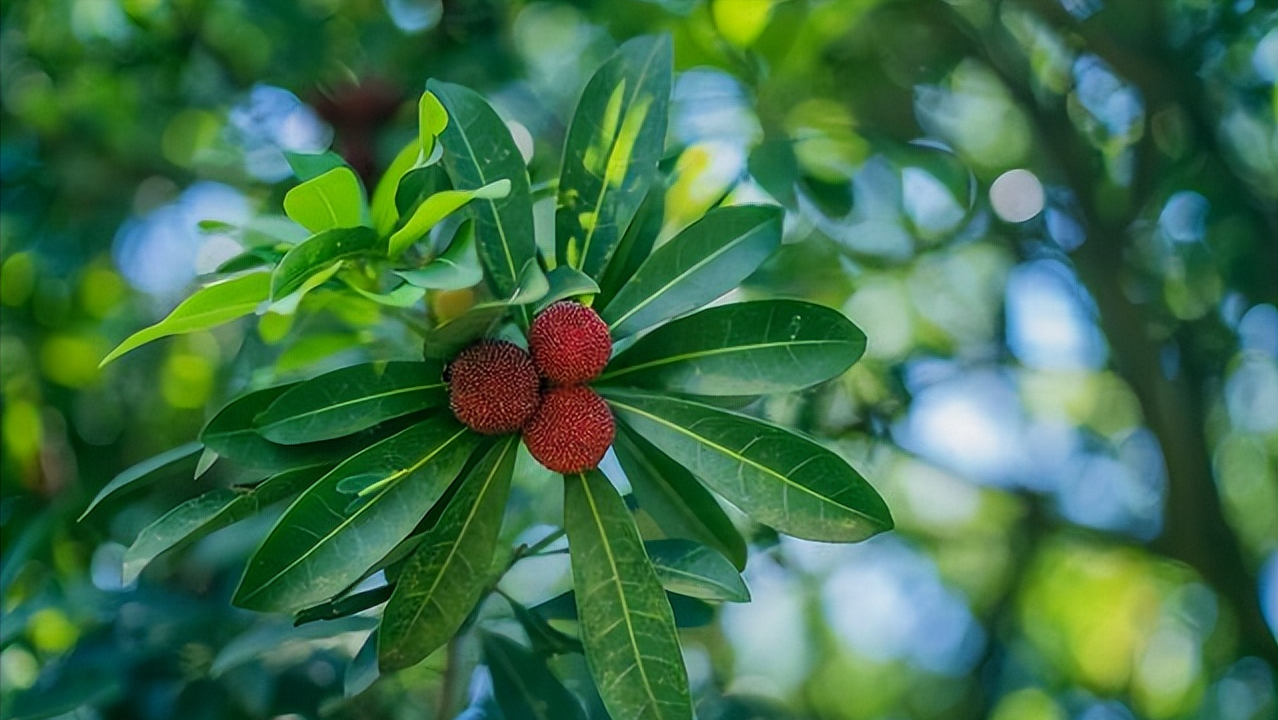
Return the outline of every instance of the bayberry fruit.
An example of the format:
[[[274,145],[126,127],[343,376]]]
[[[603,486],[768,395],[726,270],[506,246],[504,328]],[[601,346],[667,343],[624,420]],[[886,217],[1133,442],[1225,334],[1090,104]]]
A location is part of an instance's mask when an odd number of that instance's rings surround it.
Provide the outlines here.
[[[529,347],[534,360],[542,375],[554,385],[561,386],[575,385],[587,382],[599,376],[610,358],[612,347],[608,327],[595,311],[573,300],[554,302],[535,318],[529,331]]]
[[[536,411],[540,403],[540,378],[529,354],[517,345],[506,341],[482,340],[461,351],[448,367],[446,379],[449,385],[450,407],[458,420],[477,432],[488,435],[518,432]]]
[[[615,432],[614,419],[605,401],[592,389],[582,386],[552,388],[546,392],[539,408],[524,428],[523,438],[532,456],[545,467],[555,472],[566,474],[582,472],[597,467],[612,443]]]

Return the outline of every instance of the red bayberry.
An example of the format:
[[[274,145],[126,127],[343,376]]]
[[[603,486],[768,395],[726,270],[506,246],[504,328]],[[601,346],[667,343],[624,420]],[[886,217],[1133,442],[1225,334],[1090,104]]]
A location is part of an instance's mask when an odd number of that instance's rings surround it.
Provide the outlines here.
[[[612,348],[608,327],[595,311],[571,300],[555,302],[535,317],[530,329],[529,338],[530,351],[539,370],[552,384],[563,386],[581,384],[597,378],[609,360]]]
[[[605,401],[592,389],[582,386],[552,388],[547,391],[538,410],[524,428],[523,438],[532,456],[545,467],[555,472],[566,474],[581,472],[597,467],[614,439],[615,429],[614,419]]]
[[[446,378],[449,384],[450,408],[460,421],[477,432],[490,435],[517,432],[537,410],[540,402],[540,378],[529,354],[518,346],[506,341],[482,340],[461,351],[449,366]]]

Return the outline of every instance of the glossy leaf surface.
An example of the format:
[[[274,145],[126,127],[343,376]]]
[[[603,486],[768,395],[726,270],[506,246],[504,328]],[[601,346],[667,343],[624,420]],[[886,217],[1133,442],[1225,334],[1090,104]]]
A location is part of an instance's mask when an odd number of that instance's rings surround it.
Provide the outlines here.
[[[249,562],[233,601],[237,606],[263,611],[291,612],[340,592],[405,538],[447,488],[478,443],[478,437],[457,422],[450,413],[441,413],[370,447],[340,464],[303,493],[285,512]],[[355,477],[368,477],[359,495],[340,491],[339,483]]]
[[[447,401],[447,387],[442,378],[443,363],[396,361],[362,364],[335,370],[299,384],[277,398],[256,420],[258,431],[269,441],[285,444],[307,443],[346,436],[393,418],[437,406]]]
[[[795,432],[744,415],[689,400],[610,388],[603,393],[619,419],[753,519],[801,539],[835,542],[854,542],[892,528],[893,524],[888,508],[877,492],[840,456]]]
[[[712,307],[668,323],[647,334],[611,361],[600,382],[685,394],[716,396],[742,396],[796,391],[840,375],[862,356],[867,342],[864,334],[838,311],[811,303],[789,300],[768,300]]]
[[[687,678],[670,605],[648,558],[628,508],[611,483],[598,470],[565,478],[565,526],[568,533],[573,577],[582,638],[591,672],[607,710],[614,720],[692,720]]]
[[[716,208],[658,248],[642,263],[633,276],[600,313],[611,329],[614,338],[622,338],[702,306],[733,289],[756,270],[779,245],[781,238],[782,210],[776,206],[742,205]]]
[[[383,615],[378,641],[378,664],[384,672],[415,665],[446,643],[460,627],[491,580],[489,574],[511,481],[519,437],[511,435],[495,445],[463,480],[433,527],[429,530],[405,566]]]

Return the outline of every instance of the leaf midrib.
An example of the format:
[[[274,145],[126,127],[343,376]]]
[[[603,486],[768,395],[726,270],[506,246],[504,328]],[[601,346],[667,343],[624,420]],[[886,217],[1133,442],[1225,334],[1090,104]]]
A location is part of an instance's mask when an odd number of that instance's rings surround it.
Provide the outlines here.
[[[577,478],[580,483],[591,511],[591,516],[608,559],[611,572],[611,584],[615,586],[630,641],[629,646],[634,652],[635,665],[639,668],[644,688],[652,707],[657,708],[661,706],[652,688],[642,656],[639,651],[637,638],[631,617],[625,589],[621,582],[615,555],[611,543],[602,523],[601,517],[587,478],[585,474],[578,474]]]
[[[605,168],[598,197],[591,211],[595,215],[595,220],[586,236],[576,269],[582,271],[586,263],[594,235],[599,226],[599,211],[602,206],[609,186],[608,177],[608,168],[612,165],[609,161],[612,153],[616,151],[616,147],[625,124],[625,118],[636,98],[647,76],[649,68],[657,54],[659,43],[654,45],[653,51],[647,57],[635,83],[634,90],[623,104],[625,108],[620,114],[620,121],[618,131],[613,138],[609,150],[608,160],[605,160]]]
[[[837,340],[821,339],[816,340],[768,342],[715,348],[677,355],[664,357],[628,367],[624,366],[612,372],[606,372],[597,379],[602,381],[619,377],[631,373],[654,367],[681,362],[697,360],[718,355],[776,348],[815,345],[838,345],[847,344],[847,340]],[[623,354],[619,359],[625,359]]]
[[[683,281],[694,272],[711,263],[717,258],[743,243],[762,230],[767,221],[757,224],[747,232],[743,233],[733,240],[728,242],[683,271],[638,303],[626,313],[616,320],[609,324],[609,329],[614,330],[623,325],[626,321],[667,293],[671,287]],[[641,279],[640,273],[644,269],[642,265],[636,272],[635,277]]]
[[[882,523],[859,510],[847,506],[793,481],[786,476],[739,453],[716,443],[679,425],[610,397],[606,400],[611,404],[635,413],[697,441],[719,452],[776,478],[788,487],[794,488],[818,500],[824,504],[831,505],[869,520],[877,525]],[[717,408],[684,401],[685,404],[723,412]],[[759,422],[752,418],[748,419]]]
[[[512,285],[518,286],[519,275],[514,266],[508,239],[502,219],[496,208],[496,201],[491,199],[483,201],[488,203],[502,241],[502,247],[510,273]],[[480,187],[488,184],[487,178],[470,141],[469,136],[465,128],[459,124],[457,127],[457,131],[465,146],[471,162],[480,178]]]
[[[288,573],[324,546],[338,533],[344,529],[377,503],[386,494],[399,485],[400,480],[416,471],[466,433],[467,429],[463,427],[457,432],[411,466],[397,471],[384,480],[385,486],[373,498],[359,506],[354,513],[340,523],[310,548],[287,566],[276,573],[256,590],[242,598],[240,602],[247,602],[272,586]],[[320,486],[327,477],[316,482],[316,487]],[[340,465],[329,474],[335,473],[340,469]]]
[[[262,433],[293,423],[302,419],[338,410],[342,408],[361,403],[385,399],[399,394],[422,391],[428,391],[446,386],[443,382],[426,385],[419,385],[391,390],[373,395],[369,395],[324,406],[313,410],[272,421],[260,427]]]
[[[456,555],[487,494],[492,486],[493,480],[501,470],[506,457],[514,443],[508,440],[505,446],[501,451],[477,495],[474,503],[471,507],[461,528],[443,560],[439,565],[439,570],[429,588],[421,597],[429,598],[434,594]],[[425,608],[427,603],[422,602],[406,627],[411,628],[416,624]]]

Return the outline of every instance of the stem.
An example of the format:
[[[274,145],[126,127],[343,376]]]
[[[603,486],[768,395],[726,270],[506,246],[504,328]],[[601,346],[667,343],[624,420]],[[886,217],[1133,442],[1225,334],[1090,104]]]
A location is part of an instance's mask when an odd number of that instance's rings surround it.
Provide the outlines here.
[[[559,528],[531,546],[527,547],[521,552],[517,551],[515,560],[524,557],[535,555],[542,551],[561,538],[566,534],[565,528]]]
[[[460,633],[451,638],[446,647],[446,665],[442,678],[436,713],[437,720],[448,720],[454,716],[456,707],[455,698],[458,692],[458,684],[461,680],[459,671],[461,663],[460,648]]]

